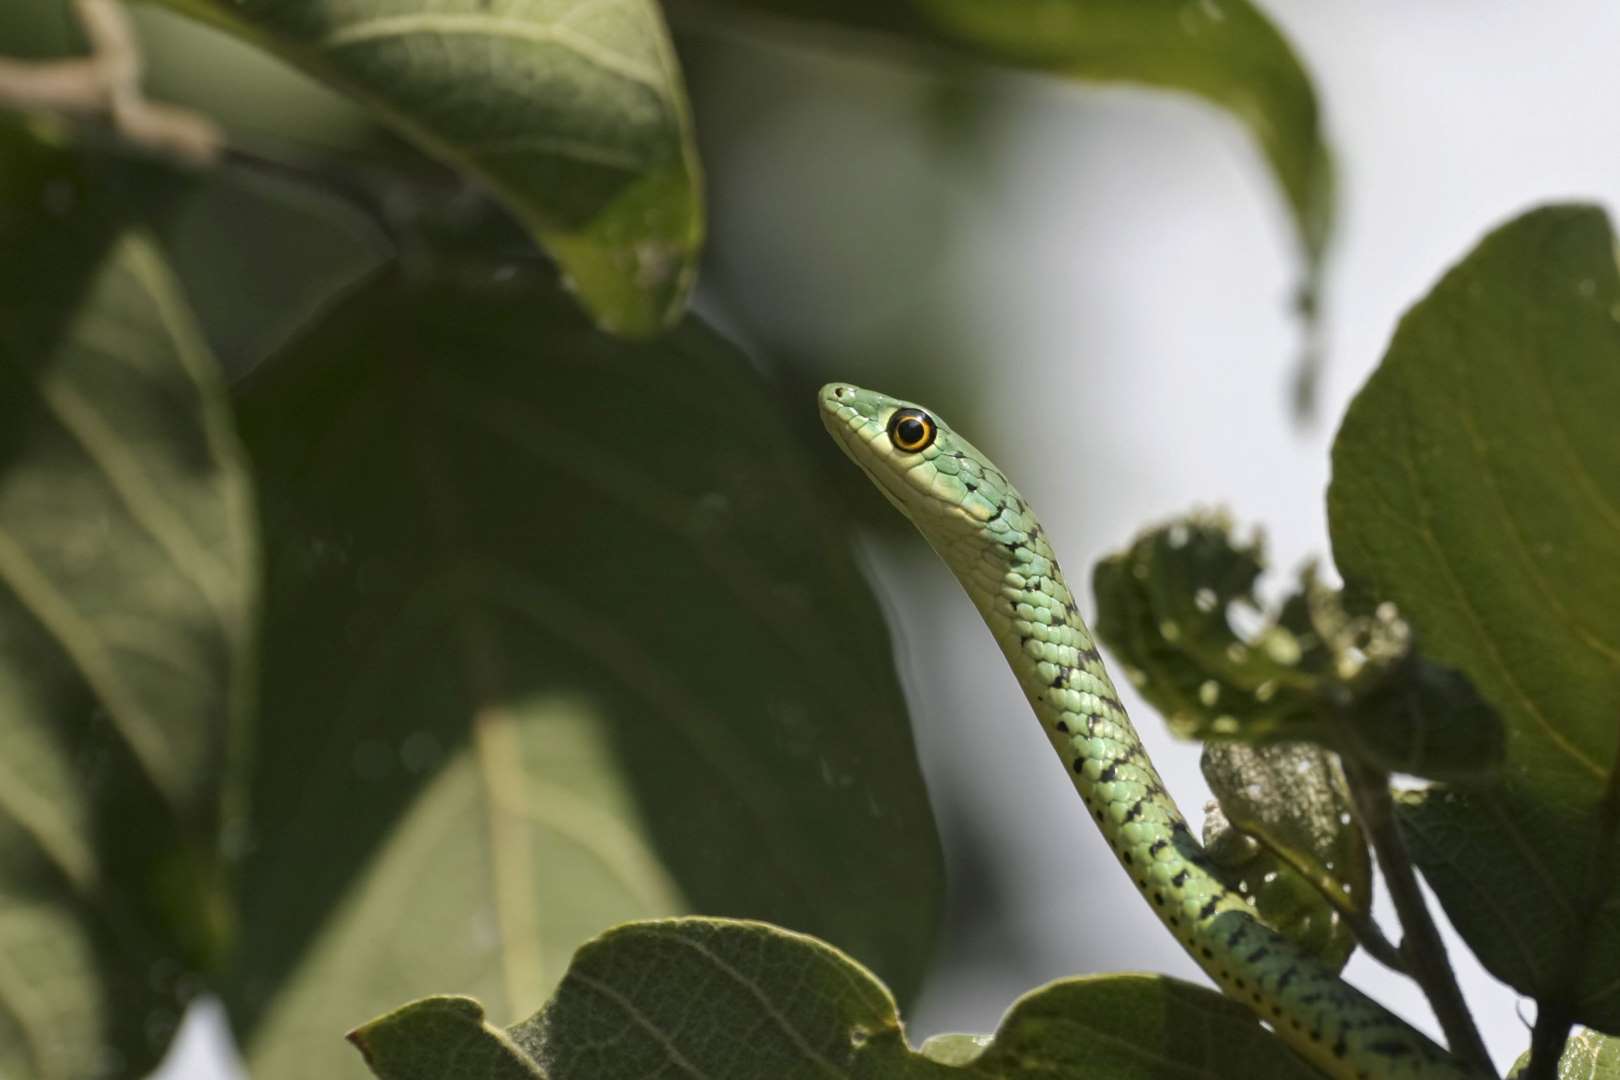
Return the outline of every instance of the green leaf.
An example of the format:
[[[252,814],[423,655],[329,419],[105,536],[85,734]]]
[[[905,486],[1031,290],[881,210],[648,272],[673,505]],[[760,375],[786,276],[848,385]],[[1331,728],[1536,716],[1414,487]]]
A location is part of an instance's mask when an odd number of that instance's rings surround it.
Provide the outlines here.
[[[231,917],[219,845],[241,840],[239,793],[257,567],[251,499],[222,382],[162,253],[147,230],[126,216],[109,177],[9,124],[0,124],[0,535],[0,1022],[0,1074],[58,1080],[144,1073],[164,1051],[196,974],[214,965],[228,944]]]
[[[1572,1033],[1559,1060],[1557,1075],[1560,1080],[1620,1080],[1620,1040],[1597,1032],[1582,1029]],[[1530,1054],[1527,1050],[1515,1063],[1509,1074],[1508,1080],[1515,1080],[1523,1075],[1530,1062]]]
[[[1337,970],[1343,967],[1356,946],[1354,925],[1369,918],[1372,900],[1370,854],[1362,831],[1351,815],[1349,798],[1331,754],[1311,744],[1285,744],[1263,747],[1213,743],[1205,746],[1200,766],[1217,800],[1214,813],[1207,813],[1203,839],[1211,857],[1254,902],[1262,921],[1292,938]]]
[[[992,1036],[961,1033],[948,1033],[929,1037],[916,1052],[922,1057],[942,1065],[957,1066],[969,1065],[980,1057],[995,1042]]]
[[[1508,760],[1497,784],[1416,795],[1403,803],[1400,817],[1413,853],[1456,926],[1493,974],[1537,998],[1568,997],[1582,1022],[1620,1032],[1620,895],[1616,890],[1614,823],[1600,810],[1620,740],[1620,576],[1613,572],[1620,529],[1620,441],[1614,438],[1614,417],[1620,414],[1620,284],[1611,229],[1600,209],[1557,205],[1528,213],[1492,233],[1405,316],[1380,366],[1354,401],[1335,440],[1329,510],[1335,557],[1353,587],[1396,601],[1421,635],[1426,653],[1465,672],[1503,716]]]
[[[1315,1080],[1318,1075],[1265,1030],[1247,1009],[1208,990],[1160,976],[1124,975],[1065,980],[1033,992],[1015,1004],[992,1041],[957,1034],[933,1041],[923,1054],[908,1049],[889,992],[855,961],[817,940],[758,923],[687,919],[620,926],[580,950],[555,996],[537,1015],[503,1032],[484,1023],[478,1005],[465,999],[436,998],[413,1003],[350,1034],[381,1080],[433,1077],[452,1051],[479,1064],[456,1073],[467,1080],[545,1076],[552,1080],[613,1080],[677,1072],[720,1080],[762,1077],[873,1080],[948,1080],[954,1076],[1004,1080],[1155,1080],[1176,1074]]]
[[[485,0],[159,0],[257,43],[366,104],[417,145],[480,181],[500,196],[562,267],[581,300],[603,329],[632,338],[656,334],[678,321],[692,285],[703,231],[701,184],[684,87],[660,9],[654,0],[560,0],[542,5],[492,6]]]
[[[813,931],[866,958],[906,993],[915,988],[933,944],[942,886],[938,848],[880,613],[786,423],[745,358],[694,320],[654,345],[625,345],[590,328],[546,278],[465,265],[434,279],[383,277],[334,310],[246,390],[240,420],[260,476],[269,552],[265,725],[277,735],[261,756],[253,793],[261,827],[246,868],[244,959],[228,1002],[258,1077],[340,1076],[361,1068],[330,1035],[413,994],[472,993],[511,1020],[547,997],[579,943],[621,920],[693,909],[768,918]]]
[[[1301,574],[1299,586],[1255,632],[1238,632],[1232,619],[1259,611],[1255,587],[1265,561],[1259,537],[1240,545],[1225,515],[1196,514],[1142,533],[1129,549],[1097,563],[1092,578],[1098,601],[1097,634],[1122,658],[1127,676],[1181,737],[1269,742],[1311,741],[1366,760],[1381,769],[1438,777],[1473,776],[1495,767],[1501,752],[1500,722],[1458,674],[1434,666],[1411,648],[1411,633],[1393,605],[1378,605],[1365,615],[1349,612],[1339,594],[1320,583],[1309,565]]]
[[[991,5],[978,0],[919,0],[879,5],[861,0],[725,0],[729,4],[901,35],[978,59],[1087,80],[1132,82],[1193,93],[1225,109],[1258,140],[1290,207],[1295,228],[1311,265],[1309,291],[1314,295],[1316,266],[1331,228],[1332,169],[1312,84],[1294,51],[1272,23],[1248,0],[1005,0]]]
[[[444,996],[419,1000],[348,1034],[375,1075],[393,1080],[441,1080],[452,1075],[460,1080],[546,1080],[546,1071],[520,1048],[506,1033],[485,1023],[483,1007],[473,998]]]

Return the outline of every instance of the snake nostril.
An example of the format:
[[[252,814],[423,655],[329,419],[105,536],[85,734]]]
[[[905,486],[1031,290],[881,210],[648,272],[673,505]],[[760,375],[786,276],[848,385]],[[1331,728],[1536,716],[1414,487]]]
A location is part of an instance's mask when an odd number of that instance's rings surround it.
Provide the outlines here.
[[[847,395],[849,391],[848,387],[840,385],[834,389],[834,396],[841,399]]]

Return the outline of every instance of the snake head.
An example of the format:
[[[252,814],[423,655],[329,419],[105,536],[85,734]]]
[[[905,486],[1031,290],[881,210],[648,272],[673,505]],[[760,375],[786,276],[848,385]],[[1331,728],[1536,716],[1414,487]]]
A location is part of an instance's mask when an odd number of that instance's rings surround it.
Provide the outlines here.
[[[920,525],[960,524],[979,529],[1020,501],[999,471],[982,454],[927,408],[847,383],[837,382],[825,385],[819,392],[822,420],[838,444],[895,506]]]

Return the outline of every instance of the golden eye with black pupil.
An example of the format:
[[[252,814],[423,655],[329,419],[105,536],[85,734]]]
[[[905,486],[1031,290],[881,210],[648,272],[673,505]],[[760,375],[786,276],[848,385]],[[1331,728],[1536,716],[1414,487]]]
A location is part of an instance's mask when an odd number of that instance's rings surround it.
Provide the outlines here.
[[[908,453],[918,453],[932,445],[938,433],[934,420],[926,413],[916,408],[903,408],[895,412],[890,418],[887,429],[891,442],[898,450]]]

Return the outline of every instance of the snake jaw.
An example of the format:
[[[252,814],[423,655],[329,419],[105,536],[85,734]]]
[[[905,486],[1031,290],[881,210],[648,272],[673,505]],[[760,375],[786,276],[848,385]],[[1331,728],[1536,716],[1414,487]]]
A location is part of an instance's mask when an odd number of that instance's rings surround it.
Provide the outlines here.
[[[942,454],[950,454],[957,437],[939,417],[929,414],[938,429],[935,442],[919,453],[909,454],[894,448],[887,429],[890,419],[897,410],[918,407],[883,394],[846,383],[828,383],[819,393],[823,422],[841,448],[860,467],[890,502],[910,518],[921,515],[958,521],[975,529],[983,527],[987,507],[992,517],[997,510],[981,499],[974,502],[960,480],[939,470],[934,463]]]

